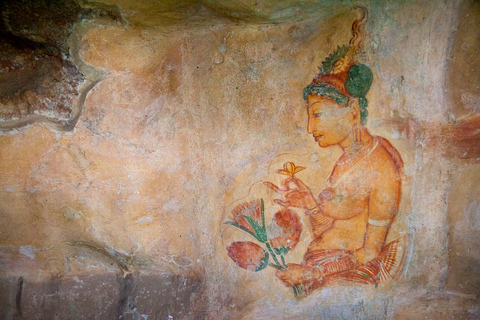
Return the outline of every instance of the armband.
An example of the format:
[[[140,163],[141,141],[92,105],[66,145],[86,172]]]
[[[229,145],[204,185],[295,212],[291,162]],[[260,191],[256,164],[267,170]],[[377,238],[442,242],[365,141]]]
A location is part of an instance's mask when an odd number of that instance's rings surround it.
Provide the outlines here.
[[[368,224],[373,226],[380,227],[386,227],[390,225],[391,219],[379,220],[368,219]]]

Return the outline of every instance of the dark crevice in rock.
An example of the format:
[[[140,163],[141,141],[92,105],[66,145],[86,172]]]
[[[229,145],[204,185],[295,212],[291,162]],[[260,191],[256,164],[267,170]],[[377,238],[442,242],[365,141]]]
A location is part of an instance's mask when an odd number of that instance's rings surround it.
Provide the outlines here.
[[[16,316],[21,316],[22,314],[21,306],[21,302],[23,286],[24,282],[23,277],[19,277],[17,283],[17,291],[15,299],[15,311]]]
[[[20,0],[0,3],[0,130],[9,130],[37,122],[47,123],[53,129],[64,131],[72,130],[78,120],[87,94],[101,78],[98,72],[91,72],[78,63],[78,52],[71,52],[76,49],[76,43],[70,41],[77,23],[85,20],[96,19],[109,23],[123,23],[118,6],[101,5],[97,6],[89,5],[84,8],[74,0],[58,0],[42,1]],[[78,42],[81,37],[77,35],[74,40]]]
[[[1,103],[0,115],[4,121],[21,119],[33,115],[43,115],[52,119],[56,118],[61,121],[67,121],[72,118],[72,101],[80,95],[80,85],[84,82],[85,78],[71,61],[65,60],[50,45],[40,43],[13,35],[9,34],[3,36],[1,47],[2,56],[0,60],[0,105]]]
[[[130,297],[134,291],[134,281],[133,276],[130,272],[124,276],[119,276],[118,280],[120,284],[119,298],[118,303],[118,315],[117,319],[125,319],[124,313],[127,308],[133,310],[136,306],[127,305]]]
[[[77,275],[73,277],[62,277],[58,275],[40,282],[26,278],[0,277],[0,287],[4,290],[0,290],[0,319],[10,320],[15,319],[122,319],[126,320],[153,319],[207,319],[207,307],[204,282],[197,278],[165,272],[161,274],[144,274],[135,272],[126,274],[114,273],[107,273],[84,275]],[[18,303],[14,300],[21,296],[21,313],[18,312]],[[9,303],[11,295],[13,302]]]
[[[78,19],[80,14],[83,10],[78,3],[73,0],[45,0],[41,1],[29,0],[17,0],[13,1],[5,1],[1,7],[2,21],[0,25],[0,30],[27,39],[53,47],[65,55],[68,55],[68,36],[72,30],[75,23]]]

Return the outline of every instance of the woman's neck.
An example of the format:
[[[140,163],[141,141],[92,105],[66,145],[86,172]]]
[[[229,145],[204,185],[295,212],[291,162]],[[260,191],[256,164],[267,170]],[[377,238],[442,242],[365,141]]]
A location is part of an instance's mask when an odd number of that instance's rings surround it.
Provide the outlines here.
[[[332,187],[340,181],[342,177],[354,168],[357,164],[376,148],[376,139],[370,134],[366,128],[362,128],[357,131],[357,140],[354,135],[349,141],[342,141],[343,144],[342,148],[344,151],[343,155],[339,158],[329,178],[329,182]]]
[[[338,144],[343,149],[344,153],[353,155],[357,153],[361,150],[368,146],[372,143],[373,139],[372,135],[368,131],[365,127],[356,129],[355,131],[344,140]]]

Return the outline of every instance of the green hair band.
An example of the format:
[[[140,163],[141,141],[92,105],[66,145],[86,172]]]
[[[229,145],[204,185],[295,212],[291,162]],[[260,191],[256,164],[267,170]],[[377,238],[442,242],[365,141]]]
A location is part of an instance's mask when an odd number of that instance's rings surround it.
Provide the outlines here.
[[[304,100],[308,100],[307,99],[309,95],[316,95],[325,97],[333,100],[337,103],[341,105],[345,105],[348,101],[348,97],[342,94],[335,86],[324,83],[311,83],[305,88],[303,92]]]

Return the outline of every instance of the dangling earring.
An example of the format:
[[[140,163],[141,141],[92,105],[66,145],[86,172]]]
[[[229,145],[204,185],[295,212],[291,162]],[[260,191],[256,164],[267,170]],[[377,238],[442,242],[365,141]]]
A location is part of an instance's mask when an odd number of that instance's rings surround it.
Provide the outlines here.
[[[354,138],[355,142],[361,142],[361,133],[359,128],[358,125],[354,125],[354,129],[353,127],[354,133]]]
[[[354,142],[358,143],[361,142],[361,134],[359,126],[359,124],[355,123],[357,121],[355,121],[358,116],[357,111],[351,103],[353,103],[353,101],[351,100],[349,100],[349,106],[353,107],[352,108],[353,121],[352,124],[352,132],[354,140]]]
[[[359,146],[360,139],[359,134],[358,125],[354,124],[352,124],[352,126],[351,130],[352,134],[353,142],[355,146],[355,148],[358,148]]]

